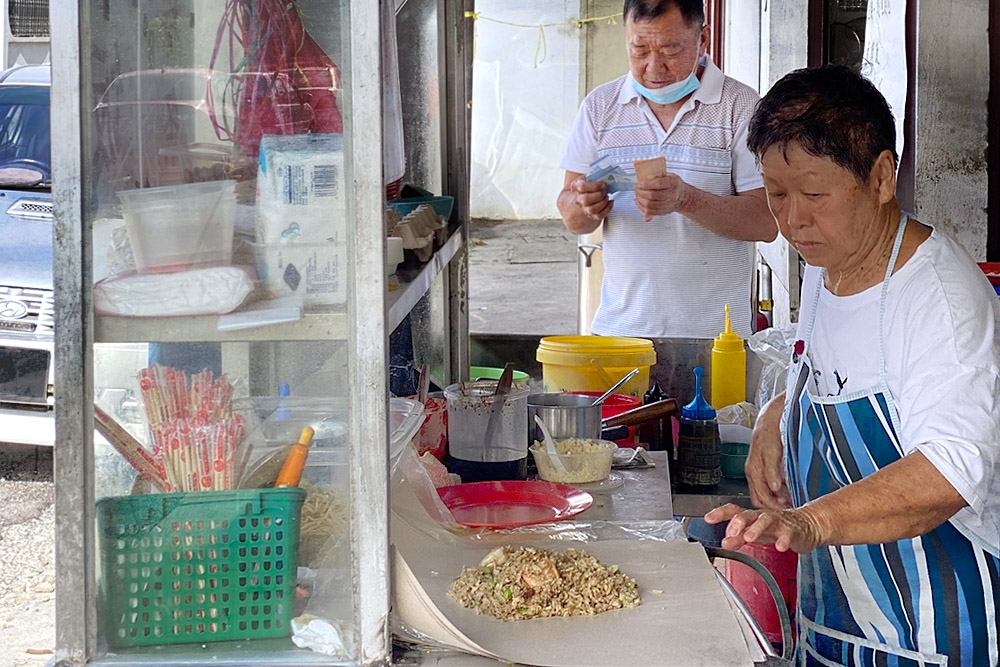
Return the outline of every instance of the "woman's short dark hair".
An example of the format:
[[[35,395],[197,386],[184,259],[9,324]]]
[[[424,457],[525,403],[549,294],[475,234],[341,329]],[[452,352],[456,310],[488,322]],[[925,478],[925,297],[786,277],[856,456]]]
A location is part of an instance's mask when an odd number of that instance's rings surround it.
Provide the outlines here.
[[[634,21],[647,21],[657,18],[666,12],[672,7],[677,7],[682,16],[689,25],[701,27],[705,21],[703,0],[624,0],[623,17],[626,21],[630,18]]]
[[[893,114],[886,100],[871,82],[847,67],[836,65],[795,70],[777,81],[759,102],[749,125],[748,147],[759,160],[768,149],[775,146],[783,150],[790,144],[796,144],[809,154],[830,159],[853,174],[860,183],[866,182],[878,156],[885,150],[891,151],[895,163],[898,159],[895,148],[896,136]]]

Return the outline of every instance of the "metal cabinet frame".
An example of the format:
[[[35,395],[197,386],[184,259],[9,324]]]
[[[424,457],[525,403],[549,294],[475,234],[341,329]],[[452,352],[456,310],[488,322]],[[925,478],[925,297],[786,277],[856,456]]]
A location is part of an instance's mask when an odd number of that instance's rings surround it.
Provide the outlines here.
[[[94,315],[92,307],[92,253],[86,185],[89,177],[85,150],[90,118],[82,92],[89,82],[86,2],[69,2],[52,15],[52,143],[61,149],[53,152],[54,260],[56,351],[56,443],[54,453],[56,532],[56,665],[98,664],[97,591],[95,576],[97,537],[94,522],[93,386],[95,341],[139,339],[126,329],[109,328]],[[384,260],[382,154],[370,147],[382,145],[380,39],[380,9],[377,0],[355,0],[349,4],[350,38],[346,48],[344,115],[350,130],[345,137],[348,220],[374,223],[353,225],[354,266],[346,319],[307,323],[298,334],[293,326],[281,330],[296,340],[346,338],[349,353],[351,468],[351,540],[352,596],[360,665],[387,664],[391,656],[387,465],[387,282]],[[446,190],[456,197],[457,216],[461,223],[460,245],[467,239],[472,27],[464,12],[473,8],[473,0],[437,0],[438,28],[445,45],[442,97],[446,116],[444,163],[447,169]],[[463,246],[439,268],[445,281],[448,376],[457,380],[468,365],[468,324],[465,282],[468,260]],[[268,331],[250,340],[282,340],[283,333]],[[200,325],[189,340],[212,330]]]

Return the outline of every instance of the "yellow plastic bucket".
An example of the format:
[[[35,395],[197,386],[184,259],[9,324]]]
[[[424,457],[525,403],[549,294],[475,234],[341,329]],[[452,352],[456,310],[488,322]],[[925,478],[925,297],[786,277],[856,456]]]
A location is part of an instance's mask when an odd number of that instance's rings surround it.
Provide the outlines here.
[[[548,393],[586,391],[604,392],[636,367],[640,371],[616,392],[641,398],[649,387],[649,370],[657,361],[652,341],[640,338],[600,336],[555,336],[542,338],[536,352],[536,360],[542,364],[544,391]]]

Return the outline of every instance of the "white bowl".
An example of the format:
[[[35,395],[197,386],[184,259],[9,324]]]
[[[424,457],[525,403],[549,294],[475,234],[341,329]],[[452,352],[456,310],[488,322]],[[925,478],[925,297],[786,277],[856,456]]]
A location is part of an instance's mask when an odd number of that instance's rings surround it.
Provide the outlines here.
[[[552,459],[544,443],[536,443],[530,449],[535,461],[540,479],[547,481],[569,484],[582,484],[601,481],[608,478],[611,469],[613,454],[618,448],[616,443],[604,440],[589,440],[600,446],[595,451],[569,454],[558,454],[564,469],[560,469]],[[562,440],[556,439],[557,450]]]

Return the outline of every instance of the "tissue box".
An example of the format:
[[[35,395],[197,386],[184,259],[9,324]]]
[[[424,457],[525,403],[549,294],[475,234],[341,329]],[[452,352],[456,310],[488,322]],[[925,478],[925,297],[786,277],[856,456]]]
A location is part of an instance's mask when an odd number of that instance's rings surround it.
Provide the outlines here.
[[[302,295],[303,307],[339,305],[345,304],[347,297],[347,258],[346,247],[341,236],[339,242],[272,244],[255,244],[258,275],[268,291],[275,297]]]
[[[346,303],[347,248],[343,142],[342,134],[301,134],[297,135],[265,135],[261,140],[258,167],[255,231],[258,272],[266,288],[275,296],[302,295],[304,307],[339,305]]]
[[[343,137],[339,134],[302,134],[298,135],[265,135],[261,140],[258,167],[255,225],[256,242],[263,244],[341,242],[345,239],[347,210],[344,177]]]

